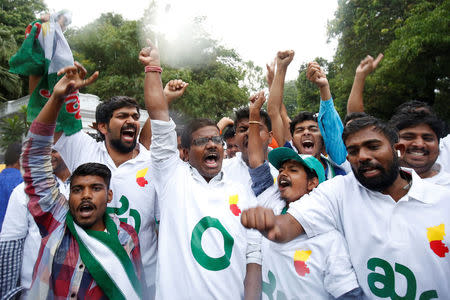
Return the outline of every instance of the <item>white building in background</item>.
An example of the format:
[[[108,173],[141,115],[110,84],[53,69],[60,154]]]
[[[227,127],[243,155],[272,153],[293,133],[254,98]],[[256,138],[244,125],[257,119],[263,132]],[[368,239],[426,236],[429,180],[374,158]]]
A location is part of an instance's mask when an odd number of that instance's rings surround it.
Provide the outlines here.
[[[97,132],[89,126],[95,121],[95,112],[97,105],[101,102],[98,96],[90,94],[85,94],[79,93],[80,106],[82,119],[82,130],[88,132],[93,133]],[[9,101],[0,105],[0,119],[7,117],[13,114],[18,112],[22,106],[27,105],[29,100],[29,96],[25,96],[16,100]],[[140,110],[141,115],[140,119],[141,129],[148,117],[148,112],[144,109]]]

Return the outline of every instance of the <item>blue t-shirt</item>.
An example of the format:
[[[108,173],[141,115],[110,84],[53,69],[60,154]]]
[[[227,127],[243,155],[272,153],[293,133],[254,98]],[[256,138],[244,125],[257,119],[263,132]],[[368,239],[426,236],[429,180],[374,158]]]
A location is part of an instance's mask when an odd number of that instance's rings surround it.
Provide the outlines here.
[[[22,176],[19,169],[13,168],[5,168],[0,174],[0,230],[1,232],[2,225],[10,196],[14,188],[23,181]]]

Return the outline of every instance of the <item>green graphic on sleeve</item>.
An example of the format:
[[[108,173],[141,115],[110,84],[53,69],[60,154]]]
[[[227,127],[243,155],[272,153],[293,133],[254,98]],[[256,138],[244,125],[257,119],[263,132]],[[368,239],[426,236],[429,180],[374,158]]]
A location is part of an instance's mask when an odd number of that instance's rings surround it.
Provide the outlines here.
[[[414,273],[407,267],[399,263],[395,263],[395,272],[404,276],[406,281],[406,294],[403,296],[398,295],[395,290],[395,277],[394,270],[390,264],[390,263],[382,259],[374,257],[368,260],[367,264],[367,268],[373,272],[368,274],[368,286],[373,294],[381,298],[389,298],[397,300],[413,300],[416,298],[417,288],[417,282]],[[437,290],[430,290],[422,293],[419,299],[421,300],[437,298]],[[376,267],[383,269],[384,274],[375,272]],[[380,283],[384,287],[380,288]],[[378,282],[378,286],[374,284]]]
[[[226,268],[230,265],[230,261],[232,253],[232,249],[234,244],[234,239],[226,230],[223,226],[218,219],[210,217],[203,217],[197,224],[194,228],[192,232],[191,241],[191,250],[194,257],[197,262],[203,267],[208,270],[213,271],[218,271],[222,270]],[[224,241],[224,250],[225,254],[223,256],[216,258],[211,257],[206,254],[202,247],[201,241],[204,233],[208,228],[215,228],[220,231],[223,237]]]
[[[126,196],[122,195],[119,201],[121,204],[120,208],[116,207],[107,207],[106,213],[109,214],[115,214],[119,216],[119,220],[128,224],[128,218],[124,217],[120,218],[120,216],[124,214],[128,211],[129,207],[129,201]],[[139,233],[141,221],[141,219],[140,215],[138,211],[134,209],[130,209],[129,215],[134,219],[134,227],[137,233]]]

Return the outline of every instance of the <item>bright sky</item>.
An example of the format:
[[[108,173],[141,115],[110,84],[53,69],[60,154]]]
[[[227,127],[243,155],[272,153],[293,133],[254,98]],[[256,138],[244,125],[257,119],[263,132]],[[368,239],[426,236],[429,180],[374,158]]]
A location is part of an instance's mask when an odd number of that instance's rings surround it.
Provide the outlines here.
[[[282,1],[268,0],[229,0],[225,1],[209,0],[156,0],[161,10],[161,23],[169,24],[162,31],[166,32],[169,36],[174,35],[176,31],[182,31],[183,25],[194,16],[206,16],[206,29],[212,36],[226,46],[236,49],[244,60],[251,60],[265,69],[265,64],[272,60],[279,50],[294,49],[295,57],[288,70],[287,79],[295,79],[299,68],[302,63],[310,61],[316,57],[321,56],[327,59],[331,59],[335,51],[336,41],[327,42],[327,36],[326,31],[327,21],[332,19],[337,6],[337,0],[286,0]],[[69,10],[73,13],[71,27],[81,27],[91,22],[107,11],[121,14],[125,19],[136,20],[142,17],[144,11],[148,6],[151,0],[128,0],[124,1],[88,0],[67,1],[55,0],[44,0],[51,12],[58,11],[64,8]]]

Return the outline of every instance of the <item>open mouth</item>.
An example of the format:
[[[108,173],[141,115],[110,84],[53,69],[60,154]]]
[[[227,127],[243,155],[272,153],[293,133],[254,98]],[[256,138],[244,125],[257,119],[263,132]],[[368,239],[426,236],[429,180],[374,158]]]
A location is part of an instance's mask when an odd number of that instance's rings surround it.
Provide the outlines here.
[[[209,153],[204,159],[204,161],[207,167],[210,168],[217,168],[218,166],[218,161],[219,157],[218,153]]]
[[[283,177],[278,180],[279,189],[283,189],[291,186],[293,184],[285,177]]]
[[[121,134],[124,141],[130,142],[134,141],[136,133],[136,129],[132,127],[128,127],[126,128],[121,130]]]
[[[87,202],[83,202],[78,208],[79,214],[82,217],[87,217],[91,216],[95,209],[95,206],[91,203]]]
[[[314,148],[314,142],[312,140],[308,139],[307,139],[303,141],[302,142],[302,146],[304,150],[305,153],[307,154],[311,154],[313,152]]]

